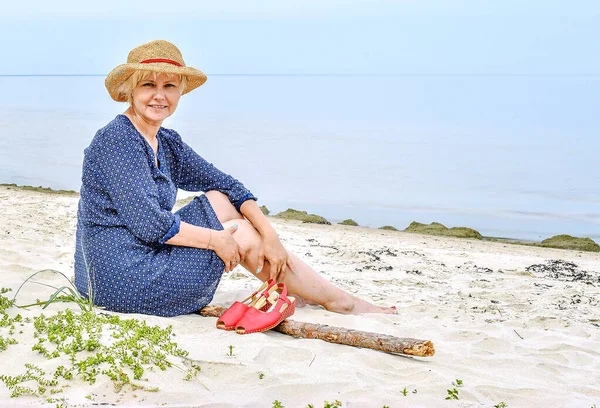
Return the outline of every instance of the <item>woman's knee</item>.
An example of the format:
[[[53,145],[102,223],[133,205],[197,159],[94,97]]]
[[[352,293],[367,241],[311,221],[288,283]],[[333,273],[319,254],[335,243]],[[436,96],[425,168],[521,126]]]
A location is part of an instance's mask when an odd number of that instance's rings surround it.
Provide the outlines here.
[[[228,196],[218,191],[214,190],[210,190],[205,193],[206,198],[208,199],[220,222],[223,224],[228,221],[235,219],[239,219],[243,217],[230,202]]]
[[[261,237],[252,224],[245,219],[242,218],[238,219],[234,219],[227,221],[223,224],[224,230],[236,224],[238,225],[237,230],[232,235],[245,255],[245,257],[257,251],[261,242]]]

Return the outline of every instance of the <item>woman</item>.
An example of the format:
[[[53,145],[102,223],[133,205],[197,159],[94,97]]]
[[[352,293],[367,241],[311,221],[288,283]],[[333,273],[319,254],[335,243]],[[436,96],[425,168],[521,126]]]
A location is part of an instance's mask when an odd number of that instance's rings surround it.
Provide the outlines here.
[[[329,310],[342,313],[395,313],[394,308],[382,308],[356,298],[329,283],[301,260],[284,249],[275,231],[256,203],[256,197],[234,178],[218,170],[186,145],[175,131],[160,127],[162,122],[176,110],[180,96],[202,85],[207,79],[201,71],[186,66],[179,50],[167,41],[154,41],[131,50],[127,62],[112,70],[105,82],[109,94],[116,101],[129,103],[129,108],[97,133],[85,152],[78,217],[75,263],[75,284],[83,296],[91,296],[95,304],[114,311],[170,316],[196,312],[211,301],[223,272],[229,272],[239,264],[264,281],[270,278],[284,282],[290,292],[310,302],[322,305]],[[206,192],[175,213],[171,213],[178,189]]]

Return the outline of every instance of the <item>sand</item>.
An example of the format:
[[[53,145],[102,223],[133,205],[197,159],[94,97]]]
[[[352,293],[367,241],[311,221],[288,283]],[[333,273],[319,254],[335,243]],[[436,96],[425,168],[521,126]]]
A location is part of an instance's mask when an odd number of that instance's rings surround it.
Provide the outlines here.
[[[382,305],[397,305],[400,314],[349,316],[331,313],[313,305],[298,309],[291,319],[433,341],[437,353],[431,358],[412,358],[315,340],[297,339],[273,331],[245,336],[215,329],[215,318],[191,315],[169,318],[126,314],[163,327],[172,326],[176,341],[202,369],[199,377],[209,390],[195,382],[183,381],[184,373],[174,369],[149,374],[148,385],[160,387],[158,392],[124,389],[116,393],[110,380],[102,379],[90,386],[77,376],[61,396],[67,406],[127,405],[131,406],[272,407],[275,400],[289,407],[323,406],[324,401],[341,401],[344,407],[488,407],[504,402],[509,407],[600,407],[600,254],[432,236],[339,225],[315,225],[271,218],[286,247],[299,255],[327,278],[349,292]],[[0,187],[0,286],[16,290],[27,277],[40,269],[56,269],[72,277],[77,196]],[[24,372],[24,363],[31,362],[48,369],[56,365],[30,349],[35,341],[27,330],[14,336],[20,342],[0,352],[0,375],[14,375]],[[222,278],[213,303],[225,306],[244,297],[261,285],[251,274],[239,268]],[[41,406],[45,398],[25,396],[10,399],[10,391],[0,382],[0,406]],[[49,297],[53,289],[29,283],[17,298],[19,304]],[[37,281],[61,286],[65,283],[55,274],[43,273]],[[42,312],[39,306],[10,312],[32,318]],[[457,388],[460,400],[445,400],[449,389]],[[55,304],[43,313],[51,314],[68,306]],[[451,384],[462,379],[461,388]]]

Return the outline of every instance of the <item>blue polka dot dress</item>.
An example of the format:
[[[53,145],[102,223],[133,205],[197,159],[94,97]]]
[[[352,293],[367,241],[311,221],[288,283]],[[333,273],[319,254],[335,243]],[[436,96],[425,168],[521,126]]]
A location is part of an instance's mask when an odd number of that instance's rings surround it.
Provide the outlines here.
[[[84,155],[76,237],[75,266],[75,285],[83,296],[88,297],[90,292],[94,303],[111,311],[169,316],[192,313],[207,305],[212,299],[224,269],[224,264],[214,251],[164,244],[178,233],[181,221],[198,226],[219,230],[224,229],[205,195],[196,196],[193,201],[175,213],[171,211],[175,203],[178,188],[188,191],[203,191],[216,190],[226,194],[237,209],[248,199],[256,199],[239,181],[217,169],[184,143],[175,131],[161,127],[157,135],[158,143],[157,158],[150,146],[125,115],[118,115],[112,122],[98,131]]]

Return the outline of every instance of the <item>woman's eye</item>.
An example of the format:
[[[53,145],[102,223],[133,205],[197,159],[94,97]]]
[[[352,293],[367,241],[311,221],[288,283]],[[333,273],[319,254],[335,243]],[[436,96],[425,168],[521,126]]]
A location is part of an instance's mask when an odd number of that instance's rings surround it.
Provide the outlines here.
[[[153,83],[143,83],[142,86],[153,86]]]
[[[176,85],[174,84],[166,84],[166,87],[176,87]]]

